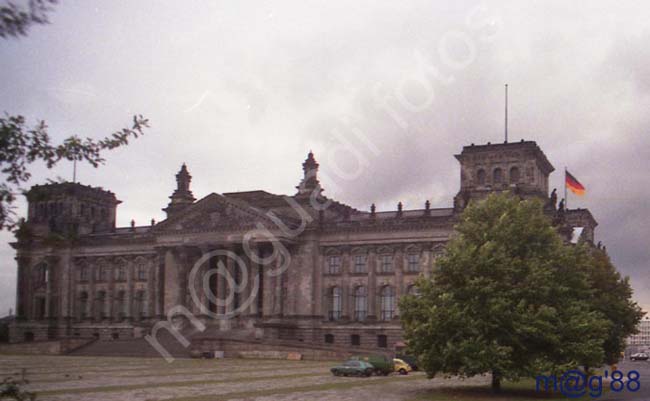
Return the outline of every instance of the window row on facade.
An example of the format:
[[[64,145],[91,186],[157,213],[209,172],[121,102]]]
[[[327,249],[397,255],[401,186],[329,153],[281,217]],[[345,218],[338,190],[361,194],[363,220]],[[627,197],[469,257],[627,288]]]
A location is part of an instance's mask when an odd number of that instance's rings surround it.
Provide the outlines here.
[[[123,290],[116,291],[114,296],[111,297],[107,291],[101,290],[96,292],[94,298],[91,299],[87,291],[82,291],[78,293],[76,310],[78,319],[82,320],[90,318],[98,320],[101,319],[111,319],[120,320],[128,317],[139,318],[144,318],[148,317],[147,290],[136,290],[133,294],[133,299],[129,302],[127,291]]]
[[[514,166],[509,169],[508,173],[508,177],[504,177],[504,170],[499,167],[494,168],[491,172],[491,182],[494,184],[500,184],[505,183],[516,184],[521,181],[521,175],[519,167]],[[485,185],[487,181],[487,176],[488,172],[483,168],[479,168],[476,172],[476,181],[478,185]]]
[[[375,271],[378,273],[393,273],[395,269],[396,256],[392,254],[382,254],[376,256]],[[353,274],[361,274],[368,273],[369,265],[369,259],[367,254],[358,254],[356,255],[351,255],[351,264],[349,272]],[[335,275],[343,273],[342,259],[342,255],[330,255],[326,257],[326,262],[324,272],[327,275]],[[405,265],[404,272],[417,273],[421,271],[421,257],[420,253],[407,253],[405,256]]]
[[[381,334],[376,336],[376,346],[380,348],[388,348],[388,336]],[[357,334],[350,334],[349,337],[349,344],[353,346],[361,346],[361,335]],[[329,344],[334,344],[336,339],[334,334],[328,333],[324,335],[324,343]]]
[[[82,264],[77,266],[76,273],[77,281],[84,282],[90,281],[91,277],[96,282],[107,282],[112,280],[119,282],[127,282],[129,273],[133,270],[133,279],[139,281],[146,281],[148,278],[148,269],[146,261],[142,260],[135,263],[131,269],[126,263],[117,264],[112,266],[106,263],[95,265]]]
[[[389,321],[396,317],[396,288],[390,285],[385,285],[380,288],[378,292],[378,319],[382,321]],[[362,322],[368,318],[369,302],[377,302],[377,300],[369,299],[367,286],[356,286],[351,293],[351,298],[352,314],[351,319],[355,321]],[[343,316],[343,293],[342,288],[338,286],[333,286],[328,291],[328,309],[327,320],[334,321],[340,320]],[[418,291],[416,285],[409,285],[406,290],[406,295],[417,295]]]
[[[37,202],[32,205],[32,217],[37,220],[41,220],[60,215],[65,214],[75,217],[93,218],[98,217],[104,219],[108,216],[109,211],[106,207],[100,206],[88,205],[81,203],[78,208],[74,208],[72,203],[69,201],[54,201],[50,202]]]

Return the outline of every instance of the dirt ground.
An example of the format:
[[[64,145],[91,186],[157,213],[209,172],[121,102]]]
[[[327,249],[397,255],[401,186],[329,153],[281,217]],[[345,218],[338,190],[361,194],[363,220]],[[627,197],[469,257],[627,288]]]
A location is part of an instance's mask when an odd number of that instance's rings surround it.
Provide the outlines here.
[[[489,379],[481,377],[469,380],[449,379],[437,379],[429,380],[421,373],[412,373],[406,376],[392,375],[385,377],[357,378],[335,377],[328,370],[336,363],[328,362],[233,359],[211,360],[177,360],[169,364],[161,359],[51,356],[14,356],[0,355],[0,379],[10,376],[16,378],[24,377],[30,382],[25,388],[38,394],[38,400],[131,401],[171,400],[180,401],[246,400],[267,401],[275,400],[290,401],[382,399],[392,401],[409,401],[437,387],[486,383]]]

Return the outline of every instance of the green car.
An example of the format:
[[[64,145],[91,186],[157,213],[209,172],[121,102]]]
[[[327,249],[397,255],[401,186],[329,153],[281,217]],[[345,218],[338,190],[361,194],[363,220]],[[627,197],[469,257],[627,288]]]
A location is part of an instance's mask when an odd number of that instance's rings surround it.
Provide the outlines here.
[[[341,365],[331,368],[331,371],[334,376],[356,376],[360,377],[364,376],[366,377],[371,376],[375,368],[369,363],[364,361],[352,360],[348,360]]]
[[[393,359],[381,354],[376,354],[374,355],[366,355],[352,356],[350,360],[362,361],[370,364],[373,368],[376,375],[388,375],[394,371],[394,366]]]

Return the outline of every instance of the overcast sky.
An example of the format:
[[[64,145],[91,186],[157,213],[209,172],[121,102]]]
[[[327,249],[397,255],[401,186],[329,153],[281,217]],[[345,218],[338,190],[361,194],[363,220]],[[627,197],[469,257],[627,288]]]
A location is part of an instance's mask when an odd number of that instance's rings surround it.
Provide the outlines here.
[[[587,196],[569,198],[569,207],[588,207],[599,223],[596,233],[623,274],[630,276],[637,301],[650,308],[650,221],[650,189],[648,175],[650,146],[650,6],[641,2],[493,1],[325,1],[257,2],[207,1],[62,1],[50,16],[51,25],[35,27],[25,39],[0,40],[0,112],[23,115],[32,123],[44,118],[55,141],[72,134],[98,138],[129,124],[133,114],[144,114],[152,124],[144,137],[106,155],[107,163],[98,169],[79,165],[78,178],[82,183],[111,189],[123,203],[118,207],[118,226],[160,220],[175,186],[174,175],[184,161],[193,177],[192,190],[198,199],[210,193],[260,189],[282,194],[293,194],[301,176],[301,164],[310,148],[320,163],[325,194],[366,211],[374,201],[380,210],[393,209],[399,200],[408,208],[420,208],[428,198],[434,207],[449,207],[459,187],[459,168],[454,156],[464,145],[503,141],[504,83],[509,83],[509,139],[536,140],[557,170],[551,176],[551,187],[562,188],[564,165],[587,187]],[[1,233],[0,244],[0,316],[14,306],[16,270],[10,234]],[[49,178],[72,178],[72,165],[63,163],[51,170],[36,165],[30,185],[43,183]],[[22,199],[18,213],[26,213]]]

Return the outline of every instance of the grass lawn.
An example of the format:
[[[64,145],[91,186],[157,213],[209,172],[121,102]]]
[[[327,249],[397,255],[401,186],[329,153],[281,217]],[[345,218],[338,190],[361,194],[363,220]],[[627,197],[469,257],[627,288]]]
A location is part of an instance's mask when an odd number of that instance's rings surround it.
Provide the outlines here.
[[[500,393],[494,393],[489,386],[467,386],[441,387],[421,395],[412,401],[529,401],[552,400],[561,400],[570,399],[557,392],[558,393],[536,392],[536,381],[532,379],[526,379],[516,382],[503,382]],[[576,400],[583,400],[590,399],[588,392],[586,395]],[[571,398],[573,401],[577,398]]]

